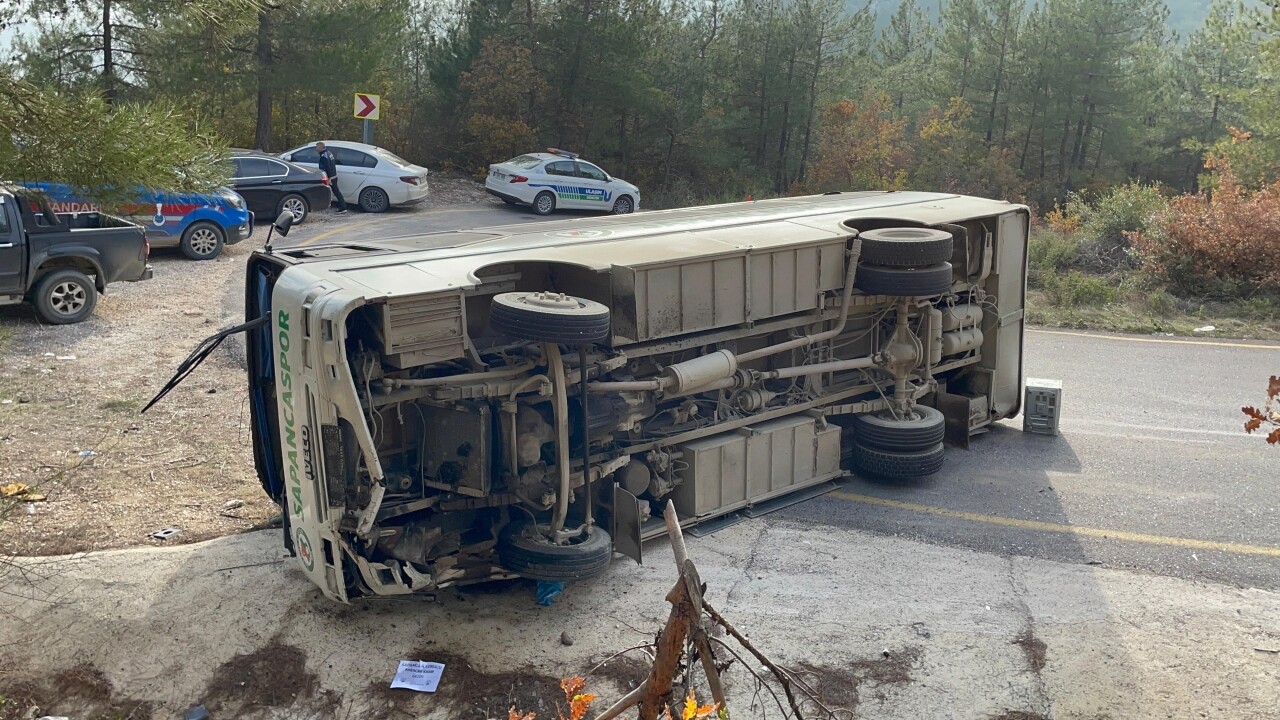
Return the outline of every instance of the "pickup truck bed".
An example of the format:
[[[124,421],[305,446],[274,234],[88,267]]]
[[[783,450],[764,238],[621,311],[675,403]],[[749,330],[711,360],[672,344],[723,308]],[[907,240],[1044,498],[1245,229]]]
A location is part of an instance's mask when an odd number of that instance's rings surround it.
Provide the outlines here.
[[[92,314],[98,294],[104,294],[109,283],[150,279],[152,271],[148,263],[149,245],[143,228],[120,218],[101,213],[55,214],[38,193],[25,189],[0,185],[0,304],[33,303],[42,319],[53,324],[64,324],[82,321]]]

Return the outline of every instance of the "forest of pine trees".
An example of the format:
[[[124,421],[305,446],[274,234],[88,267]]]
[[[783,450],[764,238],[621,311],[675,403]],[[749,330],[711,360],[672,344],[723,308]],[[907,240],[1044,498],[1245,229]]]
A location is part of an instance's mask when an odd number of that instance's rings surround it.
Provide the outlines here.
[[[906,188],[952,190],[1025,200],[1046,208],[1073,192],[1089,192],[1136,180],[1192,192],[1204,181],[1206,155],[1230,154],[1246,183],[1272,179],[1280,153],[1279,14],[1264,2],[1181,0],[1175,20],[1163,0],[903,0],[899,3],[838,0],[278,0],[221,4],[218,12],[198,13],[163,0],[26,0],[5,41],[9,79],[40,88],[98,93],[105,103],[163,103],[231,145],[277,151],[319,137],[356,139],[360,130],[350,113],[352,91],[379,92],[386,103],[377,142],[429,167],[471,172],[524,151],[554,145],[578,151],[642,187],[647,197],[665,205],[831,189]],[[1178,34],[1190,12],[1203,21]]]

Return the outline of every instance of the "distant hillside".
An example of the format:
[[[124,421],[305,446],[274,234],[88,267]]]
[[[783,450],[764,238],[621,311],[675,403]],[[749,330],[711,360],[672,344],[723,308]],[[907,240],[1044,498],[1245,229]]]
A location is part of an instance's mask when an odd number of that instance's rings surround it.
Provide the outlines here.
[[[1214,0],[1165,0],[1170,10],[1169,24],[1182,38],[1199,28]],[[877,28],[882,28],[887,25],[891,16],[902,0],[871,0],[872,6],[877,14]],[[917,0],[918,4],[923,8],[936,20],[939,8],[946,0]],[[848,0],[847,5],[851,11],[863,7],[867,0]],[[1247,5],[1259,5],[1258,0],[1246,0]],[[1035,0],[1028,0],[1028,6],[1034,5]]]

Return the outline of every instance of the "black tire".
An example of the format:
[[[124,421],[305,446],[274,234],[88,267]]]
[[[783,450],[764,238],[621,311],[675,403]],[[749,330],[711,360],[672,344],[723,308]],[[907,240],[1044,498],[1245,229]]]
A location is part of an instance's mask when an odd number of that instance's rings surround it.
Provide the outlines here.
[[[97,292],[93,281],[83,273],[69,268],[52,272],[41,279],[34,290],[33,297],[37,312],[44,321],[51,324],[69,324],[81,322],[92,314],[97,300]]]
[[[390,207],[390,203],[389,198],[386,192],[380,188],[374,187],[369,187],[362,190],[359,195],[358,202],[360,207],[364,212],[373,213],[379,213],[386,212]]]
[[[607,306],[594,301],[553,293],[514,292],[495,295],[490,310],[490,326],[505,335],[525,340],[573,345],[603,341],[610,336],[610,312]]]
[[[593,526],[576,543],[568,545],[554,545],[530,525],[511,523],[502,533],[498,546],[499,559],[505,568],[526,578],[553,582],[576,581],[597,576],[606,570],[612,559],[612,543],[609,534],[600,527]]]
[[[550,215],[556,209],[556,202],[555,195],[548,191],[544,191],[536,196],[531,204],[531,209],[535,215],[543,216]]]
[[[859,234],[862,242],[860,260],[876,266],[893,267],[922,268],[950,261],[954,250],[954,241],[951,233],[936,229],[904,227],[867,230]]]
[[[888,412],[853,416],[851,423],[857,442],[867,447],[900,452],[927,450],[944,441],[945,432],[945,418],[941,412],[931,407],[919,405],[912,409],[912,416],[899,420]]]
[[[870,295],[879,295],[909,297],[926,297],[948,294],[952,289],[952,267],[950,263],[941,263],[927,268],[886,268],[859,262],[855,283],[855,287]]]
[[[308,201],[302,196],[295,193],[291,193],[282,198],[277,207],[275,217],[277,217],[282,213],[288,211],[294,216],[294,225],[301,224],[305,219],[309,213],[310,209]]]
[[[222,228],[210,222],[196,222],[187,228],[182,235],[180,246],[182,253],[192,260],[211,260],[219,256],[225,243],[225,234]]]
[[[855,440],[852,455],[855,470],[869,476],[890,479],[909,479],[929,476],[939,471],[942,466],[945,452],[943,444],[939,443],[929,449],[904,452],[899,452],[866,447]]]
[[[624,195],[616,200],[612,208],[611,213],[616,215],[629,214],[634,212],[634,202],[630,196]]]

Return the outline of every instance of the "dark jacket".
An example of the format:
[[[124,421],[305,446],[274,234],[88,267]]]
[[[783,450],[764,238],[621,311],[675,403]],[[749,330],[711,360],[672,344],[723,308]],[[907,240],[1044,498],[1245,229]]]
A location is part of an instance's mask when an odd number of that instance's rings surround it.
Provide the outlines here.
[[[337,174],[336,164],[336,160],[331,150],[326,149],[319,157],[318,165],[321,170],[325,172],[330,179],[335,178]]]

